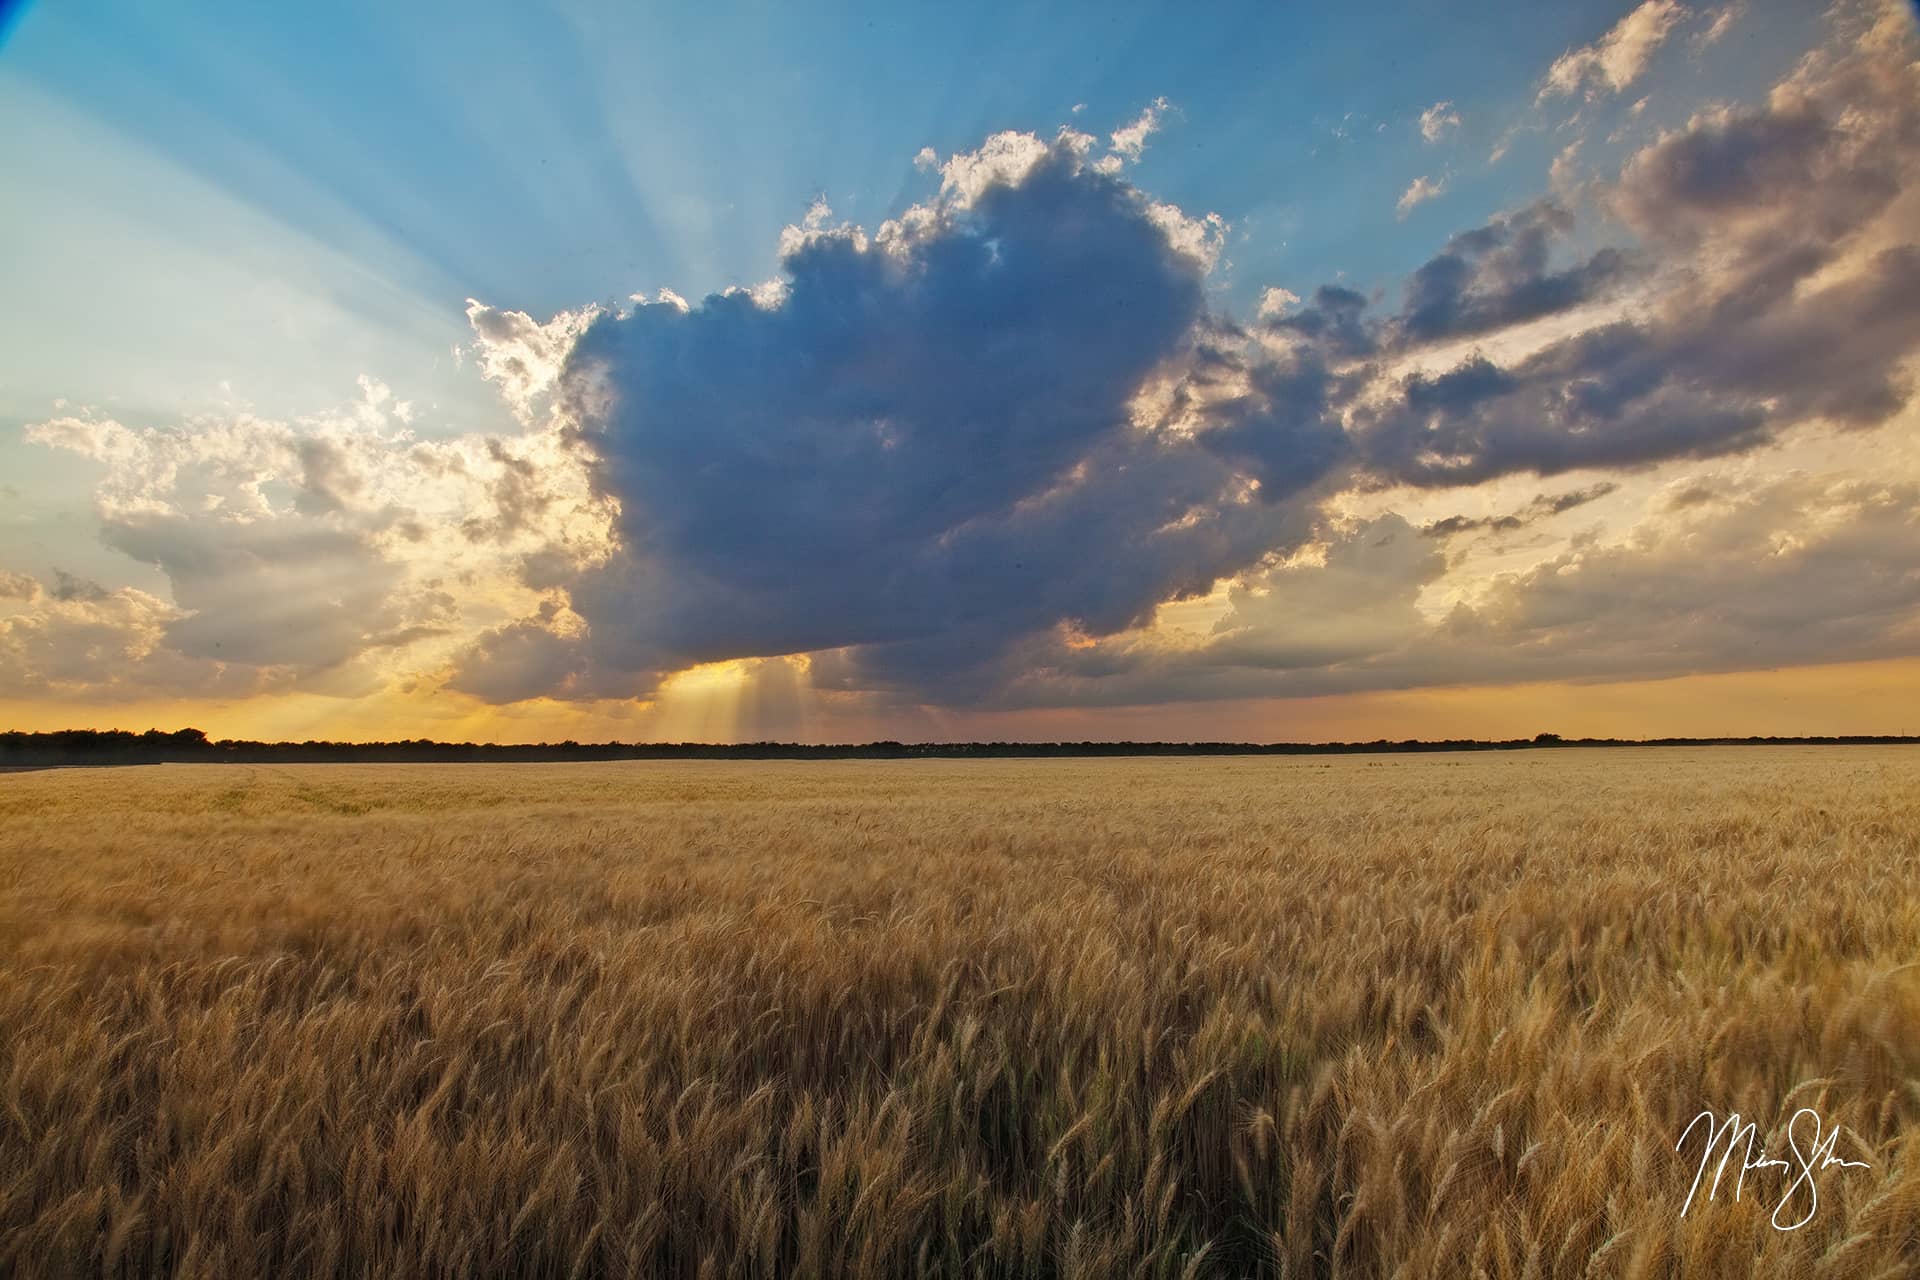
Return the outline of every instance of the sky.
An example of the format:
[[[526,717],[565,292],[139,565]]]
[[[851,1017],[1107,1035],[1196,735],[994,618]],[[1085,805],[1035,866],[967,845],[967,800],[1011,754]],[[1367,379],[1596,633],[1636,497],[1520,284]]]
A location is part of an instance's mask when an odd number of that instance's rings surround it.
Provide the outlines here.
[[[0,9],[0,660],[0,728],[199,726],[217,736],[522,740],[1362,739],[1453,736],[1920,733],[1920,43],[1911,6],[1874,0],[1342,6],[1063,6],[199,5],[61,0]]]

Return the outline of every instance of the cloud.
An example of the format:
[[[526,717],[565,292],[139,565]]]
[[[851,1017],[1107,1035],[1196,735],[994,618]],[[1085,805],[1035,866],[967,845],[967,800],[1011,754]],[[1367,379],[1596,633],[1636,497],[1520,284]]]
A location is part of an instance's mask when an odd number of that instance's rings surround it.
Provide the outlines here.
[[[184,657],[312,672],[339,665],[358,653],[369,633],[399,625],[402,613],[389,599],[399,572],[376,544],[371,529],[342,518],[348,499],[365,487],[340,437],[301,436],[285,426],[244,418],[192,431],[133,430],[111,420],[67,418],[29,427],[29,437],[107,463],[110,469],[96,496],[102,537],[108,545],[167,574],[177,610],[158,629],[167,647]],[[51,593],[58,600],[100,602],[103,589],[62,578]],[[272,491],[279,485],[291,491],[281,500]]]
[[[1419,531],[1426,537],[1448,537],[1461,533],[1479,531],[1512,532],[1595,501],[1618,491],[1619,484],[1609,481],[1602,481],[1586,487],[1557,494],[1538,494],[1520,510],[1497,516],[1472,517],[1461,515],[1451,516],[1428,524]]]
[[[1208,665],[1267,671],[1314,670],[1356,660],[1398,646],[1423,625],[1417,606],[1417,587],[1440,577],[1446,563],[1400,515],[1388,514],[1361,523],[1325,545],[1321,560],[1284,564],[1235,587],[1230,592],[1231,609],[1218,623],[1201,660]]]
[[[981,705],[996,708],[1078,705],[1137,705],[1176,700],[1247,696],[1285,691],[1292,682],[1319,680],[1327,670],[1400,648],[1427,627],[1417,606],[1418,589],[1445,572],[1445,556],[1398,515],[1389,514],[1336,530],[1302,554],[1251,575],[1229,589],[1229,609],[1198,643],[1171,644],[1153,633],[1137,631],[1096,639],[1066,628],[1035,636],[965,692]]]
[[[1553,63],[1538,90],[1537,101],[1584,92],[1589,99],[1603,92],[1619,93],[1639,79],[1658,50],[1686,11],[1676,0],[1645,0],[1594,43],[1569,50]]]
[[[106,599],[109,594],[105,588],[92,580],[78,577],[64,570],[56,569],[54,584],[46,592],[56,601],[69,602],[96,603]]]
[[[1523,471],[1544,476],[1588,466],[1631,469],[1674,458],[1705,458],[1759,447],[1795,423],[1823,418],[1863,428],[1887,420],[1910,394],[1902,370],[1920,328],[1920,252],[1910,247],[1883,252],[1864,274],[1761,310],[1741,311],[1725,296],[1670,297],[1648,320],[1622,319],[1557,342],[1506,366],[1477,355],[1440,374],[1408,374],[1390,399],[1356,409],[1351,426],[1367,466],[1395,480],[1426,486],[1458,486]]]
[[[1316,558],[1299,557],[1249,579],[1231,592],[1231,610],[1197,643],[1136,632],[1089,644],[1064,635],[1034,646],[989,706],[1144,705],[1185,700],[1310,696],[1448,685],[1494,685],[1546,680],[1638,679],[1906,656],[1920,647],[1920,485],[1794,474],[1768,481],[1694,480],[1712,496],[1685,504],[1664,503],[1617,542],[1583,540],[1526,571],[1497,575],[1470,598],[1435,617],[1421,607],[1423,594],[1447,572],[1441,545],[1392,513],[1328,531]]]
[[[0,571],[0,600],[16,600],[32,602],[41,595],[41,587],[37,580],[29,574],[7,571]]]
[[[161,696],[243,696],[260,691],[269,684],[258,671],[184,656],[167,644],[166,631],[181,613],[166,601],[130,587],[111,592],[64,576],[51,590],[25,574],[6,574],[8,597],[26,601],[29,607],[0,617],[0,696],[13,698],[108,699]]]
[[[1436,180],[1423,175],[1414,180],[1400,197],[1396,204],[1397,215],[1403,219],[1418,205],[1444,194],[1448,185],[1444,177]]]
[[[1696,51],[1712,46],[1722,39],[1745,11],[1745,0],[1731,0],[1712,12],[1708,25],[1693,37],[1692,44]]]
[[[966,207],[993,187],[1022,184],[1035,169],[1060,154],[1071,155],[1076,162],[1083,158],[1092,139],[1065,129],[1052,145],[1031,133],[1007,130],[990,136],[976,151],[956,153],[942,167],[941,200],[950,206]],[[902,234],[935,224],[938,218],[938,206],[915,206],[896,223]],[[783,261],[799,246],[782,241],[781,250]],[[847,235],[857,240],[865,235],[856,228],[847,228]]]
[[[1706,113],[1634,154],[1601,198],[1642,241],[1566,261],[1575,227],[1567,210],[1546,200],[1459,235],[1409,280],[1399,311],[1369,319],[1370,298],[1330,285],[1263,326],[1300,364],[1290,403],[1343,426],[1350,464],[1379,483],[1455,489],[1526,473],[1635,469],[1756,449],[1803,421],[1878,427],[1912,400],[1905,369],[1920,345],[1920,257],[1896,200],[1914,188],[1916,147],[1911,36],[1881,18],[1841,16],[1835,38],[1805,59],[1760,108]],[[1437,622],[1418,606],[1446,569],[1437,541],[1448,533],[1519,528],[1619,491],[1613,478],[1536,498],[1508,514],[1435,520],[1412,536],[1386,517],[1326,538],[1320,556],[1293,555],[1275,570],[1242,575],[1217,633],[1196,647],[1149,628],[1089,639],[1064,630],[1034,639],[1008,665],[990,705],[1128,704],[1211,697],[1287,696],[1450,683],[1619,678],[1891,656],[1917,651],[1914,486],[1839,475],[1772,482],[1688,480],[1622,541],[1577,540],[1535,568],[1498,579]],[[1404,353],[1462,338],[1507,337],[1531,327],[1540,335],[1506,356],[1476,350],[1446,366],[1405,368]]]
[[[1424,140],[1430,144],[1437,143],[1451,130],[1458,129],[1462,123],[1461,118],[1451,102],[1443,100],[1423,111],[1419,118],[1419,129]]]
[[[1151,380],[1191,366],[1204,320],[1209,228],[1096,168],[1074,138],[999,137],[946,163],[942,198],[877,229],[819,229],[784,245],[785,298],[771,309],[719,294],[686,311],[646,305],[596,319],[580,336],[558,385],[599,490],[617,505],[619,553],[567,585],[584,631],[559,646],[513,623],[480,640],[454,681],[493,696],[536,686],[564,666],[563,687],[647,693],[667,670],[736,657],[848,649],[850,663],[883,679],[950,680],[953,654],[995,654],[1025,636],[1068,621],[1097,635],[1136,624],[1165,598],[1202,592],[1267,553],[1285,534],[1276,499],[1311,483],[1331,465],[1322,424],[1277,415],[1262,385],[1241,386],[1232,408],[1212,407],[1204,438],[1136,420],[1136,398]],[[1218,434],[1258,424],[1260,460]],[[1266,492],[1248,483],[1250,466],[1270,479]]]
[[[1137,162],[1142,156],[1148,138],[1160,129],[1162,114],[1169,108],[1166,97],[1160,97],[1147,107],[1135,121],[1113,132],[1110,136],[1111,149],[1112,153],[1130,162]]]
[[[236,414],[150,429],[66,411],[27,434],[99,465],[95,513],[107,544],[162,571],[171,599],[60,577],[0,576],[0,688],[121,698],[138,689],[358,688],[414,680],[487,700],[649,698],[665,706],[696,664],[743,662],[786,693],[803,672],[815,691],[891,705],[1087,705],[1531,678],[1595,678],[1910,651],[1911,487],[1835,475],[1765,486],[1731,473],[1686,476],[1625,536],[1604,528],[1670,472],[1773,445],[1807,424],[1862,432],[1909,410],[1920,331],[1920,254],[1910,214],[1920,163],[1912,33],[1875,12],[1842,9],[1826,40],[1757,104],[1703,110],[1581,186],[1580,222],[1560,197],[1535,199],[1451,236],[1396,288],[1267,288],[1246,320],[1222,310],[1225,222],[1156,200],[1126,179],[1162,104],[1103,148],[1090,133],[1001,133],[938,164],[939,192],[872,230],[838,219],[822,200],[780,235],[778,277],[692,301],[666,290],[551,318],[472,301],[470,358],[519,416],[517,433],[421,439],[400,399],[369,379],[346,410],[293,422]],[[1544,526],[1524,551],[1546,561],[1490,583],[1455,579],[1486,546],[1446,536],[1538,525],[1612,493],[1571,542]],[[1221,620],[1213,631],[1162,624],[1169,603],[1206,597]],[[1791,598],[1774,619],[1746,579]],[[1430,199],[1445,183],[1422,176],[1407,196]],[[1657,647],[1663,616],[1686,641]],[[1564,489],[1516,478],[1576,474]]]
[[[1237,668],[1299,671],[1289,688],[1337,689],[1374,663],[1381,681],[1418,681],[1416,661],[1369,656],[1445,566],[1437,535],[1542,520],[1613,491],[1610,478],[1535,500],[1506,516],[1370,528],[1379,548],[1327,541],[1324,561],[1296,558],[1322,520],[1316,504],[1338,485],[1458,488],[1517,475],[1639,468],[1754,449],[1804,420],[1875,425],[1906,402],[1899,369],[1920,338],[1920,252],[1897,242],[1863,258],[1848,248],[1905,183],[1911,145],[1892,52],[1851,34],[1747,116],[1704,116],[1642,148],[1599,195],[1642,243],[1573,253],[1578,227],[1563,205],[1542,199],[1456,236],[1409,278],[1397,309],[1370,319],[1376,300],[1338,285],[1275,294],[1250,327],[1206,309],[1207,222],[1153,201],[1093,161],[1084,134],[1000,136],[944,165],[941,196],[875,231],[817,225],[785,243],[783,299],[771,309],[723,294],[687,310],[646,306],[594,319],[567,360],[555,393],[619,518],[613,555],[562,583],[571,613],[506,623],[475,645],[455,683],[489,696],[645,694],[676,668],[723,659],[810,652],[815,687],[944,704],[1019,705],[1023,699],[1201,696]],[[1208,660],[1168,659],[1150,624],[1159,604],[1225,584],[1234,609]],[[1409,369],[1408,356],[1450,343],[1501,338],[1532,327],[1536,340]],[[1430,636],[1420,650],[1438,680],[1467,661]],[[1724,256],[1714,227],[1753,254]],[[1770,145],[1726,144],[1736,125]],[[1297,601],[1283,624],[1265,600]]]
[[[563,361],[581,332],[601,313],[596,306],[558,314],[543,325],[523,312],[500,310],[468,298],[467,314],[476,339],[470,348],[484,376],[496,385],[510,406],[524,417],[531,414],[558,377]]]
[[[309,523],[298,516],[266,522],[204,520],[188,515],[139,515],[108,521],[104,531],[108,545],[167,573],[174,600],[184,613],[165,627],[167,645],[184,656],[314,672],[336,667],[359,655],[378,636],[410,621],[403,603],[394,597],[402,570],[354,531]]]
[[[1643,236],[1679,248],[1694,248],[1718,239],[1728,247],[1723,257],[1757,259],[1742,271],[1750,280],[1790,269],[1789,260],[1830,262],[1846,239],[1883,211],[1920,176],[1920,96],[1913,92],[1916,70],[1912,23],[1896,7],[1839,9],[1837,38],[1809,53],[1760,106],[1706,110],[1636,154],[1625,169],[1613,201],[1617,212]]]
[[[1633,276],[1633,259],[1611,246],[1597,250],[1583,262],[1556,271],[1549,260],[1555,245],[1570,236],[1576,226],[1572,213],[1553,200],[1540,200],[1515,212],[1496,216],[1479,228],[1454,235],[1441,252],[1413,272],[1405,285],[1402,307],[1393,327],[1398,342],[1410,345],[1483,334],[1569,310],[1604,297]]]
[[[1379,326],[1369,323],[1365,315],[1370,300],[1364,295],[1339,285],[1325,284],[1317,287],[1304,307],[1296,304],[1278,316],[1270,314],[1262,317],[1269,330],[1298,341],[1324,361],[1342,361],[1375,354],[1380,344]],[[1300,359],[1297,349],[1292,358]]]
[[[87,662],[102,696],[144,680],[168,689],[293,687],[346,694],[376,686],[394,653],[453,634],[464,611],[498,618],[497,598],[519,603],[529,592],[513,582],[513,566],[531,554],[570,567],[601,552],[594,525],[605,520],[557,430],[537,430],[511,441],[476,436],[429,442],[415,438],[387,387],[363,378],[360,401],[340,412],[289,422],[243,415],[195,420],[177,427],[136,429],[98,416],[69,416],[31,425],[27,438],[101,463],[94,508],[104,544],[165,574],[171,601],[112,590],[59,573],[50,585],[35,584],[39,613],[16,620],[16,655],[22,662],[51,651],[37,639],[80,630],[94,639],[63,663],[47,687],[78,687]],[[533,326],[484,310],[477,328],[484,363],[489,333],[519,343]]]
[[[1581,263],[1554,268],[1548,251],[1571,223],[1547,202],[1461,236],[1410,280],[1402,312],[1371,321],[1356,313],[1345,321],[1347,351],[1382,350],[1560,316],[1633,285],[1633,305],[1506,359],[1474,351],[1448,369],[1385,374],[1343,416],[1363,465],[1384,481],[1456,487],[1519,472],[1548,475],[1584,467],[1633,469],[1676,458],[1702,458],[1757,448],[1795,425],[1819,420],[1860,429],[1889,421],[1912,397],[1908,363],[1920,342],[1920,247],[1894,201],[1920,177],[1920,100],[1914,96],[1912,36],[1870,16],[1841,21],[1835,39],[1809,55],[1760,107],[1705,113],[1636,152],[1599,196],[1642,241],[1636,252],[1601,250]]]
[[[1552,190],[1563,195],[1572,191],[1578,183],[1578,157],[1584,141],[1577,138],[1561,149],[1551,164],[1549,174],[1549,185]]]
[[[1920,642],[1920,486],[1794,475],[1763,483],[1728,482],[1720,499],[1680,507],[1642,524],[1621,544],[1578,546],[1524,573],[1497,577],[1477,601],[1454,612],[1412,657],[1476,680],[1504,670],[1508,679],[1673,675],[1909,655]]]
[[[1257,307],[1257,317],[1261,319],[1275,319],[1285,314],[1290,308],[1299,306],[1301,300],[1298,295],[1287,289],[1276,286],[1269,286],[1262,291]]]
[[[505,703],[545,696],[563,699],[590,698],[603,695],[588,685],[584,674],[577,616],[566,616],[572,626],[555,627],[560,612],[548,603],[536,615],[490,629],[463,651],[452,687],[493,703]],[[607,696],[618,696],[618,690],[607,690]]]

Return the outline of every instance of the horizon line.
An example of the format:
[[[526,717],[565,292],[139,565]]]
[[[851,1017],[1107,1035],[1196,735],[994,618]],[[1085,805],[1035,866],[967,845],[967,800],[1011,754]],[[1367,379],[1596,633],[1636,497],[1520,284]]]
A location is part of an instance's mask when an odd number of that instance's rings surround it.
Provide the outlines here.
[[[820,743],[774,741],[714,742],[576,741],[507,743],[453,742],[422,738],[356,741],[212,739],[199,729],[149,729],[145,731],[82,729],[0,732],[0,763],[82,763],[107,759],[153,763],[249,762],[257,757],[287,764],[304,755],[312,762],[351,762],[356,754],[365,762],[481,762],[510,756],[514,762],[725,757],[750,758],[1011,758],[1045,756],[1153,756],[1263,754],[1334,754],[1627,747],[1811,745],[1917,745],[1920,734],[1662,736],[1645,738],[1569,737],[1549,732],[1518,738],[1377,739],[1321,742],[1208,740],[983,740],[907,742],[893,739]]]

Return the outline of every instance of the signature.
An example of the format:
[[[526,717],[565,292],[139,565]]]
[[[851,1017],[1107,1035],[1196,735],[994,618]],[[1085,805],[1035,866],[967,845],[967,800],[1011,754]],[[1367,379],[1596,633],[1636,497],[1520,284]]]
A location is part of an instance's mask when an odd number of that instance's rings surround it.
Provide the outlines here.
[[[1696,1128],[1704,1124],[1707,1141],[1681,1216],[1685,1218],[1717,1149],[1721,1155],[1708,1188],[1708,1199],[1712,1201],[1731,1160],[1740,1152],[1740,1164],[1734,1187],[1734,1199],[1739,1199],[1747,1172],[1768,1167],[1793,1176],[1770,1219],[1777,1230],[1792,1232],[1811,1220],[1818,1208],[1817,1174],[1831,1168],[1871,1168],[1866,1162],[1842,1159],[1832,1154],[1843,1129],[1837,1125],[1822,1137],[1823,1122],[1816,1111],[1804,1107],[1794,1112],[1785,1129],[1788,1157],[1770,1157],[1758,1140],[1757,1125],[1734,1112],[1720,1122],[1712,1111],[1702,1111],[1685,1127],[1674,1150],[1680,1151]],[[1806,1210],[1798,1219],[1786,1224],[1781,1219],[1804,1186]],[[1802,1143],[1802,1117],[1811,1117],[1812,1131]]]

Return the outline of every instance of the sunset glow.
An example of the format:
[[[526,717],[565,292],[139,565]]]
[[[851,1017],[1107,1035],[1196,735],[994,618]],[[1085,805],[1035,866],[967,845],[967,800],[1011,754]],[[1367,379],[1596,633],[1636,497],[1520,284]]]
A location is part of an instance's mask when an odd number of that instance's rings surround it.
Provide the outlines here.
[[[20,198],[0,208],[10,307],[0,334],[0,705],[8,728],[181,726],[248,737],[730,741],[987,738],[1352,739],[1567,734],[1912,733],[1920,639],[1920,79],[1912,9],[1895,3],[1574,5],[1411,17],[1391,30],[1330,15],[1245,15],[1225,44],[1163,19],[1027,30],[987,10],[868,21],[722,15],[669,59],[643,53],[677,37],[666,16],[588,4],[473,25],[376,5],[275,22],[244,6],[186,23],[93,1],[30,6],[0,28],[0,164]],[[955,46],[1021,76],[951,71]],[[827,67],[798,80],[785,59],[813,50]]]

